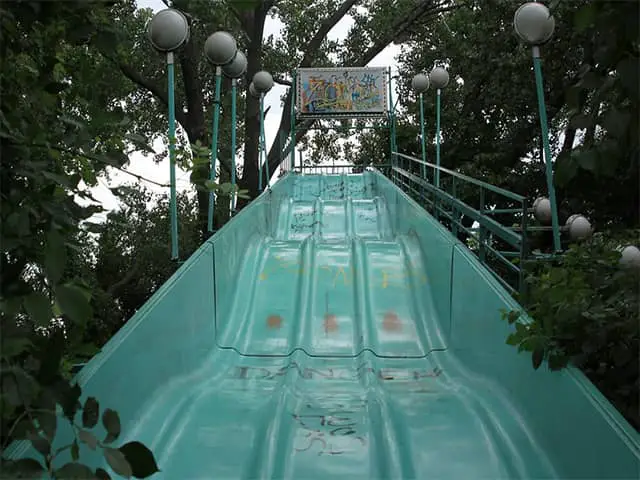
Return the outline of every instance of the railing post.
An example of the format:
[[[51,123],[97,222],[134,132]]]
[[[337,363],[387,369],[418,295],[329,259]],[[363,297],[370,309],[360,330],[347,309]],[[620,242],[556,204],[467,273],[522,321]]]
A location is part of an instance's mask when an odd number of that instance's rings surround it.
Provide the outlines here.
[[[479,211],[481,216],[480,218],[479,235],[479,256],[481,263],[485,264],[486,252],[485,244],[486,242],[486,233],[485,228],[483,222],[484,218],[485,206],[485,201],[484,188],[480,186],[480,207]]]
[[[291,169],[295,171],[295,145],[296,127],[295,104],[297,100],[296,83],[297,85],[297,73],[294,69],[292,76],[292,83],[291,90],[292,88],[291,99],[291,107],[290,116],[291,114],[290,123],[291,123],[290,130],[291,137],[290,138],[290,149]]]
[[[458,210],[454,204],[452,207],[452,216],[451,214],[452,222],[452,230],[453,236],[457,238],[458,234]],[[452,179],[452,193],[453,197],[457,199],[456,179],[454,176]]]
[[[519,283],[518,288],[520,295],[520,302],[523,302],[526,294],[526,275],[525,264],[528,254],[527,220],[528,210],[527,199],[525,198],[522,202],[522,210],[521,233],[522,242],[520,248],[519,275]]]

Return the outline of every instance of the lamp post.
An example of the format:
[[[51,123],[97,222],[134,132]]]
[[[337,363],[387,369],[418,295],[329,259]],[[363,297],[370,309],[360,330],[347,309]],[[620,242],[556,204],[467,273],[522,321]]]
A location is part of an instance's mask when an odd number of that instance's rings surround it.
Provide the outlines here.
[[[149,23],[147,32],[150,43],[158,51],[166,54],[167,67],[168,87],[169,147],[170,171],[170,217],[171,259],[176,261],[179,257],[177,209],[176,186],[175,131],[175,96],[174,73],[174,52],[188,41],[190,31],[188,22],[184,14],[175,9],[169,8],[157,13]]]
[[[232,101],[231,108],[231,159],[231,183],[235,188],[236,182],[236,106],[237,84],[237,79],[241,77],[246,72],[247,66],[247,57],[240,51],[238,51],[233,61],[222,68],[224,75],[231,78]],[[231,214],[235,214],[236,200],[236,193],[234,188],[230,204]]]
[[[527,2],[519,7],[514,16],[514,29],[518,36],[525,42],[532,47],[532,53],[535,76],[540,122],[544,151],[547,184],[552,227],[554,248],[556,252],[561,252],[560,232],[553,176],[551,153],[549,142],[548,124],[544,96],[540,54],[540,46],[550,40],[553,34],[556,22],[545,5],[535,2]]]
[[[260,140],[258,165],[259,173],[259,191],[262,191],[262,172],[263,158],[266,165],[267,184],[267,188],[269,188],[270,180],[270,176],[266,146],[264,123],[264,96],[273,86],[274,82],[271,74],[266,71],[259,71],[254,76],[249,88],[250,93],[254,96],[259,98],[260,108]]]
[[[206,41],[204,46],[205,54],[209,61],[216,67],[215,72],[215,90],[213,120],[211,156],[210,165],[210,180],[215,182],[216,171],[217,149],[221,91],[222,67],[231,64],[234,60],[237,54],[238,50],[236,42],[233,36],[227,32],[222,31],[218,31],[209,36]],[[215,196],[212,190],[209,197],[208,220],[208,231],[213,233],[213,218],[215,203]]]
[[[418,94],[420,110],[421,141],[422,157],[423,164],[421,170],[422,176],[426,181],[426,152],[425,133],[424,108],[423,93],[427,91],[430,83],[429,78],[426,74],[420,73],[414,76],[411,83],[413,90]]]
[[[436,90],[437,94],[436,105],[436,159],[435,184],[438,189],[440,186],[440,146],[441,142],[440,133],[441,94],[441,90],[447,86],[449,81],[449,74],[443,67],[435,67],[431,72],[429,76],[431,84]]]

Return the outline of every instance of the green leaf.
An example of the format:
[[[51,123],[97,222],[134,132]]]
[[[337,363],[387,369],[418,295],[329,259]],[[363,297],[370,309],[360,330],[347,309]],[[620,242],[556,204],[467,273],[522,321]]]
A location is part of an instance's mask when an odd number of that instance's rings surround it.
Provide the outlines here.
[[[619,62],[616,67],[617,74],[621,84],[629,96],[634,99],[638,99],[639,92],[638,91],[638,85],[640,82],[640,74],[638,66],[638,58],[628,56]]]
[[[78,324],[85,324],[92,316],[92,310],[89,302],[86,297],[85,293],[80,289],[71,285],[62,285],[56,288],[56,298],[62,312],[68,316],[74,322]]]
[[[594,149],[590,149],[581,152],[578,157],[578,162],[581,168],[592,172],[596,170],[598,157],[597,151],[593,150]]]
[[[580,88],[588,90],[594,90],[600,88],[603,84],[606,78],[592,70],[585,74],[577,84]]]
[[[553,355],[549,355],[548,362],[550,370],[555,371],[559,370],[567,365],[569,359],[565,356],[556,354],[551,354]]]
[[[62,277],[66,263],[66,250],[64,247],[64,238],[55,230],[51,230],[47,236],[45,251],[44,267],[48,278],[51,284],[57,284]]]
[[[592,126],[594,122],[592,118],[587,115],[583,114],[578,114],[571,118],[569,125],[571,128],[580,129],[586,129]]]
[[[609,134],[618,139],[622,138],[626,135],[628,126],[631,119],[631,117],[628,113],[620,111],[614,107],[611,107],[603,116],[602,126],[606,129]]]
[[[54,412],[50,412],[37,412],[36,416],[40,429],[42,430],[49,441],[52,442],[55,436],[57,425],[57,416]]]
[[[103,452],[104,456],[107,462],[114,472],[128,479],[132,476],[132,467],[128,461],[124,453],[119,450],[108,447],[104,447]]]
[[[111,476],[105,470],[101,468],[98,468],[95,473],[95,477],[99,480],[111,480]]]
[[[78,436],[82,442],[86,444],[91,450],[96,450],[98,444],[98,440],[90,431],[80,429],[78,432]]]
[[[69,178],[63,175],[49,171],[43,170],[41,172],[42,176],[50,180],[63,187],[70,188],[72,187],[71,183]]]
[[[596,2],[592,2],[585,5],[577,11],[574,17],[574,27],[577,32],[581,32],[585,30],[592,25],[595,21],[597,17],[598,11],[598,6]]]
[[[48,297],[43,292],[33,292],[24,298],[24,306],[27,313],[36,324],[38,326],[48,326],[53,316],[51,305]]]
[[[46,470],[44,466],[35,459],[26,458],[21,460],[2,462],[2,471],[1,473],[3,478],[41,479]],[[5,475],[9,475],[6,478]]]
[[[129,140],[131,142],[142,151],[149,153],[156,153],[153,149],[149,144],[146,138],[141,135],[134,133],[130,133],[125,135],[125,139]]]
[[[105,443],[110,443],[118,438],[121,432],[121,425],[118,413],[111,409],[105,409],[102,416],[102,422],[107,432],[107,435],[105,439]]]
[[[83,408],[82,417],[82,423],[85,428],[93,428],[97,424],[99,417],[99,402],[93,397],[88,397]]]
[[[65,381],[60,381],[56,386],[56,392],[59,402],[63,409],[64,414],[66,418],[72,421],[77,411],[81,406],[79,399],[82,393],[81,389],[77,383],[71,386]]]
[[[133,441],[121,446],[119,449],[124,455],[131,466],[133,476],[137,478],[146,478],[160,471],[153,454],[145,445],[137,441]]]
[[[39,391],[39,387],[34,378],[19,367],[14,367],[3,372],[0,383],[2,394],[7,403],[14,406],[21,406],[23,405],[30,406],[37,395]]]
[[[35,449],[40,453],[45,456],[49,455],[51,448],[50,442],[42,436],[34,432],[28,432],[27,437]]]
[[[79,458],[79,445],[75,439],[71,447],[71,455],[72,459],[74,462],[78,460]]]
[[[2,340],[0,351],[1,356],[6,359],[10,359],[32,349],[33,348],[33,344],[28,338],[24,337],[9,337],[5,336]]]
[[[238,12],[255,10],[261,3],[261,0],[234,0],[232,3],[233,8]]]
[[[533,368],[537,370],[540,366],[544,358],[544,350],[540,348],[537,349],[532,352],[532,362]]]
[[[93,472],[88,466],[75,462],[71,462],[66,464],[59,469],[55,471],[55,479],[62,479],[85,480],[93,478]]]
[[[509,324],[512,324],[520,318],[521,312],[514,310],[513,310],[508,313],[507,318]]]
[[[555,179],[558,185],[563,186],[567,185],[575,176],[578,170],[578,163],[574,159],[572,155],[568,155],[560,155],[557,160],[556,163]]]
[[[507,337],[506,342],[509,345],[515,346],[519,344],[520,344],[521,339],[520,338],[517,334],[513,333]]]

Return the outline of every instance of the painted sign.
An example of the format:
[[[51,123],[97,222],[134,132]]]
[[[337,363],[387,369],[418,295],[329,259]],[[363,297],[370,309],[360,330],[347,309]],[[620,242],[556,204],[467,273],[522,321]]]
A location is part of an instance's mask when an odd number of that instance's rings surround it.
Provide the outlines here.
[[[382,116],[386,114],[387,108],[387,71],[383,68],[353,68],[305,68],[297,70],[297,101],[298,115],[302,117],[355,117]]]

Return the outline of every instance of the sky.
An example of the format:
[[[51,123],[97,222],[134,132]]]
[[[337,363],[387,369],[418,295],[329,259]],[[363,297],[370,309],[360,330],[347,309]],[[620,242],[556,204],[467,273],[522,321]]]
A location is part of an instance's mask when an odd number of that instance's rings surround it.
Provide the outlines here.
[[[134,153],[131,157],[126,170],[162,184],[168,184],[170,175],[168,158],[156,164],[150,156]],[[103,177],[99,178],[99,185],[91,190],[94,197],[107,210],[114,210],[118,205],[118,199],[110,192],[109,187],[113,187],[126,183],[136,182],[137,178],[122,172],[110,168],[108,180]],[[272,90],[265,96],[265,109],[271,107],[267,117],[276,120],[265,122],[265,132],[267,145],[271,144],[276,135],[282,110],[280,98],[287,91],[287,87],[276,84]],[[396,67],[395,57],[399,54],[400,47],[392,44],[386,48],[367,65],[371,67],[391,67],[393,72]],[[338,40],[345,38],[353,21],[351,17],[346,16],[328,34],[329,39]],[[282,25],[278,20],[268,17],[265,25],[264,38],[272,34],[278,38]],[[176,185],[178,191],[190,190],[189,173],[178,169]],[[141,8],[151,8],[156,12],[166,8],[162,0],[138,0],[137,4]],[[147,182],[142,182],[150,189],[156,192],[169,190]],[[153,146],[156,153],[160,153],[164,147],[161,142],[156,142]],[[106,214],[97,214],[91,221],[99,221],[105,218]],[[398,94],[396,90],[394,94],[396,99]]]

